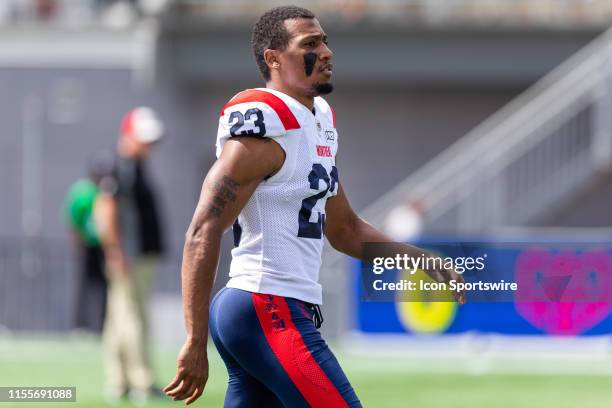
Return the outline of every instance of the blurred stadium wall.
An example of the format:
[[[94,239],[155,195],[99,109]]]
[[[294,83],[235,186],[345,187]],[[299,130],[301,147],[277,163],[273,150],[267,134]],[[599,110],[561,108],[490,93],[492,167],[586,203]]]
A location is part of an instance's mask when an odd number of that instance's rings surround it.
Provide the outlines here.
[[[126,14],[115,10],[86,9],[75,16],[70,1],[59,1],[55,16],[41,18],[26,12],[5,11],[0,28],[0,123],[4,124],[0,140],[0,183],[3,192],[0,201],[0,325],[19,330],[66,330],[70,329],[75,276],[68,239],[62,220],[62,202],[69,185],[84,173],[88,155],[102,149],[113,149],[120,118],[133,105],[147,104],[157,109],[166,123],[168,135],[151,162],[162,196],[170,254],[158,276],[156,309],[166,325],[183,333],[178,295],[180,255],[184,234],[197,199],[201,182],[214,157],[214,143],[219,108],[238,90],[262,85],[249,49],[250,29],[258,14],[277,2],[183,0],[160,2],[164,7],[149,13],[146,8]],[[364,209],[597,36],[611,20],[606,2],[565,1],[562,8],[558,2],[528,1],[461,1],[445,8],[433,1],[381,1],[299,2],[318,11],[335,55],[335,92],[328,98],[336,113],[342,145],[338,159],[340,176],[355,208]],[[565,211],[529,220],[532,225],[557,225],[560,220],[572,220],[573,225],[590,225],[610,213],[595,201],[587,212],[571,206],[576,197],[565,197]],[[331,312],[325,330],[342,329],[347,297],[335,277],[327,275],[325,281],[338,284],[324,298]],[[226,237],[217,286],[224,284],[228,270],[230,239]],[[459,233],[462,226],[451,223],[444,233]],[[578,199],[590,200],[586,191]]]

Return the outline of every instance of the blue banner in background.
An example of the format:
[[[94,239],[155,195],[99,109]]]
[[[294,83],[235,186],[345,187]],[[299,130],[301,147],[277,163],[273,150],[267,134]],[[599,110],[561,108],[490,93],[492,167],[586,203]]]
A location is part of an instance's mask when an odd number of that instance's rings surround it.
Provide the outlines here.
[[[530,335],[599,335],[612,333],[612,306],[608,291],[608,277],[612,278],[612,252],[608,243],[595,245],[596,250],[586,249],[584,244],[555,244],[545,243],[511,244],[477,244],[477,254],[488,253],[488,267],[494,279],[503,279],[521,282],[538,282],[557,278],[565,273],[573,273],[572,282],[568,287],[568,293],[583,293],[586,288],[592,291],[595,286],[603,301],[558,302],[550,301],[527,301],[533,294],[529,293],[519,301],[491,302],[483,303],[482,299],[470,303],[469,295],[467,305],[459,306],[453,302],[435,302],[365,301],[372,298],[372,293],[364,290],[367,285],[364,280],[365,266],[359,261],[352,262],[354,303],[356,315],[356,328],[363,333],[395,333],[450,334],[470,332]],[[469,245],[453,244],[455,253],[443,255],[456,256],[474,252]],[[433,250],[441,244],[418,244],[424,248]],[[443,244],[447,253],[449,244]]]

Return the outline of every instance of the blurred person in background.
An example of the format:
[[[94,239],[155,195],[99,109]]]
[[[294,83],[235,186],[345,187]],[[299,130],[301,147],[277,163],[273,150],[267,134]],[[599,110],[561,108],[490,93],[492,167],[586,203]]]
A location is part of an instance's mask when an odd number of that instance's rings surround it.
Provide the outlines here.
[[[136,1],[134,0],[110,0],[106,1],[102,0],[98,6],[101,13],[101,20],[103,24],[112,29],[124,29],[132,25],[137,21],[139,16]]]
[[[65,201],[65,217],[71,231],[78,258],[77,263],[80,270],[75,317],[75,328],[101,333],[104,320],[107,295],[107,284],[104,269],[104,256],[96,226],[94,221],[93,210],[98,192],[97,184],[99,183],[101,175],[105,173],[110,161],[105,157],[93,157],[89,164],[89,177],[77,180],[70,188]]]
[[[35,13],[37,20],[42,21],[48,21],[52,20],[55,16],[58,10],[58,5],[56,0],[36,0],[34,4],[35,8]]]
[[[145,17],[158,15],[170,2],[170,0],[98,0],[97,8],[101,15],[102,22],[108,27],[114,29],[123,29],[132,25],[142,18]]]
[[[126,395],[135,403],[145,403],[149,397],[161,395],[154,387],[154,376],[150,360],[148,340],[149,319],[147,309],[156,265],[163,251],[161,226],[157,198],[146,169],[146,161],[153,147],[163,136],[163,125],[153,110],[145,107],[139,107],[129,112],[123,119],[117,147],[117,156],[113,168],[100,179],[99,187],[100,191],[94,207],[95,220],[99,231],[107,263],[107,274],[109,282],[107,315],[103,332],[105,376],[105,395],[109,401],[115,402]]]
[[[384,230],[388,235],[397,240],[403,242],[407,242],[414,241],[421,237],[424,228],[425,206],[423,202],[419,199],[415,199],[406,203],[400,205],[392,209],[387,216],[385,220]]]

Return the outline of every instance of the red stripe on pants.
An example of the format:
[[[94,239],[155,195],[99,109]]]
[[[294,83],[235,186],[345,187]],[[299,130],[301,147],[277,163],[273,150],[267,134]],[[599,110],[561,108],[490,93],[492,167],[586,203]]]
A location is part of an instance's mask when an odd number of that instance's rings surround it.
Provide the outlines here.
[[[267,341],[286,373],[309,404],[313,407],[348,407],[341,395],[311,354],[304,341],[301,334],[293,322],[288,304],[283,297],[253,293],[252,296],[256,312]]]

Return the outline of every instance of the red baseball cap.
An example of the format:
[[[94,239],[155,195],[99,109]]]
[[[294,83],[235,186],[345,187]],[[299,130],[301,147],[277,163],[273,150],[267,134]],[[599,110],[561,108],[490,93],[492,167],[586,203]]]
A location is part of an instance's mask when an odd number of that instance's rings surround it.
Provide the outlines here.
[[[130,137],[142,143],[153,143],[163,138],[164,128],[163,124],[153,109],[143,106],[130,110],[123,118],[121,124],[121,135],[124,137]]]

